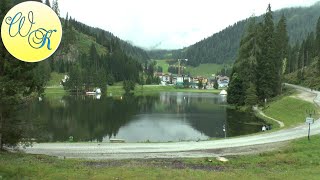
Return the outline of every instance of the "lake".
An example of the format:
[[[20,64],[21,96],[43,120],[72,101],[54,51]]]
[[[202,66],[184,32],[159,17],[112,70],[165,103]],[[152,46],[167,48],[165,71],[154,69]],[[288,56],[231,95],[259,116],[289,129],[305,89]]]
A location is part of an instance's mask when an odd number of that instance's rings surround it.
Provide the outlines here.
[[[121,97],[105,97],[85,96],[67,96],[56,98],[45,98],[41,101],[34,102],[27,106],[27,108],[21,112],[20,117],[25,119],[32,124],[30,129],[33,129],[32,137],[39,142],[64,142],[72,139],[76,142],[109,142],[109,138],[123,139],[127,142],[166,142],[204,140],[215,138],[224,138],[255,133],[260,131],[264,121],[247,112],[240,112],[227,106],[226,97],[208,93],[192,93],[162,92],[155,95],[135,96],[129,95]]]

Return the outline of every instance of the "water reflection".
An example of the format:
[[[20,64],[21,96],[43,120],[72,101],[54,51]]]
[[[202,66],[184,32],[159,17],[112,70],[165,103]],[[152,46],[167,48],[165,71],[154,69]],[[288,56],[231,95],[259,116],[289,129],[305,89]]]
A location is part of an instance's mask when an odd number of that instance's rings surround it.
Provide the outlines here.
[[[107,141],[111,138],[119,138],[124,139],[128,142],[144,142],[146,141],[159,142],[193,140],[205,140],[209,138],[220,138],[253,133],[260,130],[263,122],[249,113],[239,112],[227,108],[225,98],[218,95],[195,93],[168,93],[164,92],[157,95],[147,96],[135,96],[129,95],[121,97],[103,97],[73,96],[66,96],[60,99],[45,99],[40,102],[34,102],[25,110],[20,114],[25,118],[36,123],[34,136],[41,142],[46,142],[67,141],[71,135],[74,141]],[[225,125],[226,132],[222,131]]]

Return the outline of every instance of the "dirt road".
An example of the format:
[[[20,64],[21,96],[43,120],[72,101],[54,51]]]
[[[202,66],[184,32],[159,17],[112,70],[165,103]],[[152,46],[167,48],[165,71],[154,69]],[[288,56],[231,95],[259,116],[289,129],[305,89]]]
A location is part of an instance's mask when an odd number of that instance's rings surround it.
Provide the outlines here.
[[[61,157],[70,158],[106,159],[116,159],[139,158],[169,158],[192,157],[210,157],[237,154],[241,154],[254,153],[268,150],[272,150],[279,147],[289,140],[308,136],[308,124],[303,124],[294,128],[281,130],[269,133],[262,133],[254,135],[227,139],[219,140],[192,142],[157,143],[121,143],[117,144],[109,143],[45,143],[35,144],[31,147],[25,149],[25,153],[38,154],[43,154]],[[300,93],[299,98],[311,101],[315,98],[314,101],[320,105],[319,92],[312,92],[308,89],[302,87],[286,84],[299,90]],[[311,134],[320,134],[320,120],[316,120],[315,123],[311,125]],[[310,98],[305,98],[306,95]]]

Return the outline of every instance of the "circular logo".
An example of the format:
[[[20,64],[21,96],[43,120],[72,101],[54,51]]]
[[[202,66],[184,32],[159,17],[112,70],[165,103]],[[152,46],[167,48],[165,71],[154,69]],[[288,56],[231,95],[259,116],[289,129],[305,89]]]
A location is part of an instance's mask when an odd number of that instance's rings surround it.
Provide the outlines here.
[[[7,50],[11,54],[16,58],[23,61],[28,62],[36,62],[41,61],[51,56],[57,49],[61,41],[62,35],[62,28],[61,23],[59,18],[53,10],[48,6],[42,3],[38,2],[31,1],[27,1],[19,4],[13,7],[6,15],[2,23],[1,30],[1,35],[3,43]]]

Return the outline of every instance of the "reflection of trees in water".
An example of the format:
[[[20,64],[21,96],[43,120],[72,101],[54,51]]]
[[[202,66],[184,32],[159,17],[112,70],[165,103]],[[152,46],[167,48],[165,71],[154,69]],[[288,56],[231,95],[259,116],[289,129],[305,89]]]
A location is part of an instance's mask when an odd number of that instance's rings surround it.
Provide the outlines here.
[[[224,133],[222,129],[225,122],[226,116],[225,107],[219,105],[225,104],[224,99],[219,96],[205,95],[186,94],[166,93],[160,93],[160,99],[162,103],[168,103],[165,109],[165,113],[174,113],[182,115],[193,128],[209,137],[224,137]]]
[[[36,102],[28,106],[27,110],[21,114],[23,118],[34,123],[29,123],[29,137],[34,137],[41,141],[67,141],[70,136],[74,136],[74,141],[88,141],[95,140],[102,141],[105,136],[109,137],[116,136],[120,128],[137,118],[132,117],[138,114],[161,113],[165,113],[176,114],[178,118],[182,118],[195,129],[210,137],[224,137],[223,126],[226,122],[227,133],[227,137],[245,134],[259,131],[260,126],[249,125],[244,123],[258,122],[253,116],[220,106],[223,102],[218,98],[200,98],[196,96],[176,96],[173,94],[168,93],[157,96],[141,96],[125,95],[122,99],[118,98],[103,97],[99,100],[90,97],[82,96],[67,96],[60,100],[45,100],[41,102]]]
[[[73,136],[75,141],[86,141],[95,140],[102,141],[103,137],[108,136],[110,137],[117,134],[120,127],[127,123],[139,110],[139,101],[137,97],[132,96],[124,96],[122,100],[110,98],[98,100],[88,97],[85,98],[81,97],[67,96],[63,98],[66,103],[66,107],[53,105],[52,102],[46,100],[42,102],[32,104],[28,109],[28,119],[34,119],[46,125],[41,129],[37,138],[43,141],[67,141],[69,136]],[[150,108],[150,103],[144,106],[144,108]]]
[[[157,96],[137,96],[139,97],[135,97],[136,102],[137,101],[140,114],[141,113],[146,113],[153,112],[155,108],[159,103],[159,97]]]
[[[229,137],[243,135],[258,132],[260,131],[262,126],[262,125],[266,123],[261,119],[257,118],[253,113],[243,112],[242,112],[232,109],[227,108],[226,110],[227,118],[227,122],[226,129],[228,138]]]

